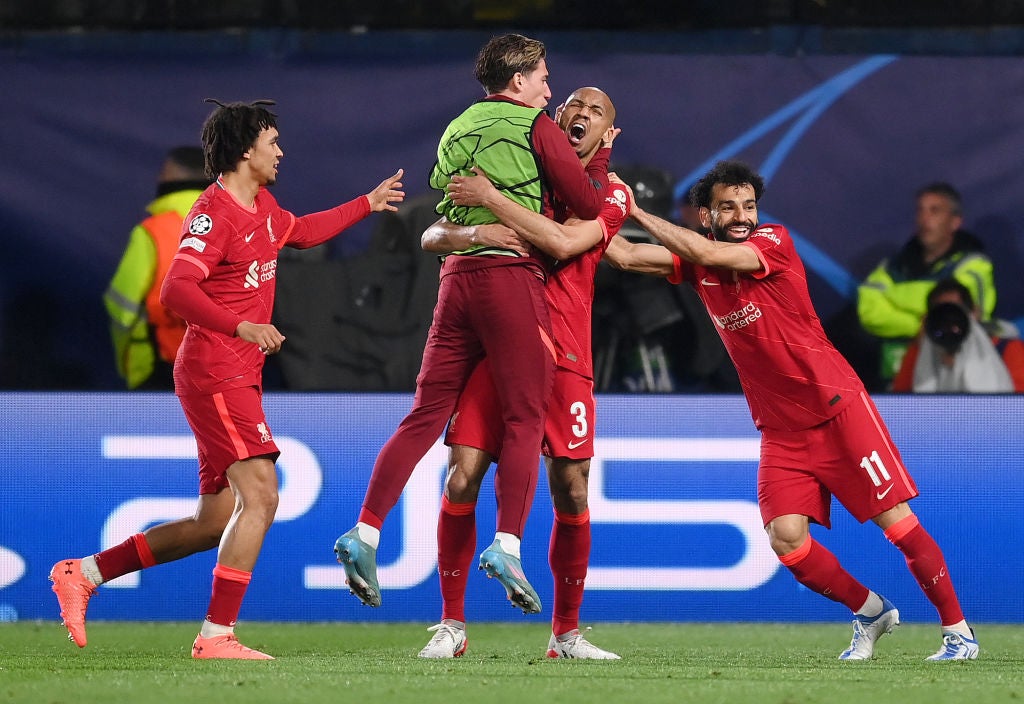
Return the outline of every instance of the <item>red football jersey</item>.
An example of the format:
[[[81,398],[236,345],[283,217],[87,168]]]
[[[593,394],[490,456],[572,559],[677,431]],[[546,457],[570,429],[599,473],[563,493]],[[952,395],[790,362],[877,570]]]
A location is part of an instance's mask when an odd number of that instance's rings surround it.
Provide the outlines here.
[[[274,304],[278,253],[284,245],[303,248],[319,244],[370,213],[369,201],[364,195],[335,208],[299,218],[282,208],[266,188],[260,188],[251,207],[242,204],[217,181],[205,190],[185,218],[179,248],[170,267],[165,288],[180,281],[197,282],[199,293],[177,299],[189,307],[191,311],[177,311],[190,323],[175,362],[175,386],[177,394],[214,393],[223,389],[260,384],[265,357],[258,346],[233,335],[242,320],[260,324],[270,323]]]
[[[809,296],[805,271],[786,228],[777,224],[766,224],[758,227],[743,245],[755,250],[764,267],[762,271],[744,274],[725,269],[696,266],[677,259],[683,277],[691,283],[704,303],[736,368],[756,426],[791,431],[815,426],[836,415],[864,390],[863,384],[847,361],[827,339]]]
[[[588,378],[593,376],[591,331],[595,273],[599,263],[612,237],[617,234],[625,220],[629,207],[627,191],[619,185],[612,183],[606,196],[604,206],[597,219],[603,230],[603,240],[589,250],[557,265],[553,273],[549,275],[545,290],[545,296],[549,305],[553,337],[557,352],[557,365]]]

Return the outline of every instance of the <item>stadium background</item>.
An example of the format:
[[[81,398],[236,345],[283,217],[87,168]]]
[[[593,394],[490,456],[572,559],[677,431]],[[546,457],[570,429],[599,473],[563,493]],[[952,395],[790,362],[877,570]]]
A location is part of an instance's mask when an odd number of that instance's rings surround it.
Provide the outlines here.
[[[105,3],[55,2],[48,12],[24,3],[0,2],[0,75],[5,97],[0,225],[6,246],[0,285],[0,388],[110,390],[117,389],[100,298],[129,231],[151,194],[156,169],[167,145],[195,141],[208,97],[277,99],[286,154],[276,196],[298,213],[323,208],[364,191],[401,166],[411,196],[421,195],[443,124],[480,93],[471,76],[472,56],[490,34],[512,28],[539,36],[549,45],[555,101],[579,84],[599,84],[617,101],[624,133],[616,147],[616,163],[649,165],[670,172],[679,191],[713,159],[738,155],[770,177],[762,217],[783,222],[796,234],[811,273],[812,297],[826,321],[844,321],[856,281],[911,234],[913,192],[926,181],[948,179],[964,193],[967,225],[984,239],[997,265],[998,314],[1018,321],[1024,314],[1019,159],[1024,150],[1023,12],[1010,2],[922,3],[741,2],[729,4],[729,18],[710,2],[610,4],[598,13],[579,2],[396,4],[384,13],[356,3]],[[103,527],[113,510],[137,499],[166,499],[174,510],[194,491],[179,410],[169,395],[1,394],[8,489],[0,519],[0,618],[46,618],[54,614],[44,575],[55,558],[102,548]],[[1022,574],[1003,565],[1002,546],[1020,546],[1024,405],[1017,399],[922,399],[893,397],[879,403],[925,494],[917,506],[946,550],[969,611],[982,621],[1020,621]],[[409,403],[406,395],[279,394],[268,400],[274,431],[308,446],[323,469],[321,487],[305,486],[308,509],[274,528],[247,606],[247,619],[430,619],[435,617],[433,577],[390,594],[388,608],[371,613],[334,589],[308,589],[306,566],[325,565],[331,541],[354,517],[374,454]],[[621,500],[752,500],[754,462],[748,457],[707,461],[650,438],[749,441],[754,435],[742,399],[733,397],[602,397],[600,436],[634,443],[638,456],[659,448],[667,454],[621,467],[606,489]],[[593,620],[819,619],[831,612],[776,570],[768,582],[745,591],[648,588],[643,583],[590,593],[585,607]],[[671,521],[595,529],[595,568],[629,567],[605,545],[626,530],[646,568],[699,566],[702,554],[740,559],[742,543],[728,523],[682,528]],[[189,585],[186,595],[166,594],[154,575],[94,605],[96,618],[191,618],[203,608],[210,564],[197,559],[162,569],[164,584]],[[858,574],[896,600],[910,620],[931,618],[894,552],[875,531],[840,521],[829,541]],[[106,445],[108,436],[176,437],[172,458],[127,462]],[[525,557],[536,575],[543,570],[548,517],[541,486]],[[370,222],[324,256],[339,260],[359,255],[372,239]],[[479,618],[509,618],[489,584],[473,586]],[[394,520],[384,538],[397,559],[406,522]],[[883,558],[856,558],[862,543]],[[682,545],[684,560],[664,551]],[[437,496],[428,480],[421,496]]]

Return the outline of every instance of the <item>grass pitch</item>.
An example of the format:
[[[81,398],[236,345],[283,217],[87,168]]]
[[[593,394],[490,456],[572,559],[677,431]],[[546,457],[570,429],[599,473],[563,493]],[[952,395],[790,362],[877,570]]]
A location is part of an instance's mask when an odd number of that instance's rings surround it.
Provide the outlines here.
[[[601,624],[588,635],[592,641],[623,656],[623,660],[606,662],[549,660],[543,656],[549,632],[546,625],[470,624],[467,655],[457,660],[421,660],[415,656],[428,639],[427,624],[245,623],[237,630],[243,642],[277,656],[274,662],[193,661],[189,655],[197,624],[117,622],[89,623],[89,647],[80,650],[67,641],[59,623],[0,623],[0,704],[187,703],[419,704],[599,702],[762,704],[864,704],[872,701],[911,704],[1022,702],[1024,698],[1024,626],[983,625],[977,629],[983,654],[974,662],[928,663],[922,660],[936,650],[940,641],[936,626],[905,625],[880,641],[874,661],[844,664],[835,659],[852,635],[848,624]]]

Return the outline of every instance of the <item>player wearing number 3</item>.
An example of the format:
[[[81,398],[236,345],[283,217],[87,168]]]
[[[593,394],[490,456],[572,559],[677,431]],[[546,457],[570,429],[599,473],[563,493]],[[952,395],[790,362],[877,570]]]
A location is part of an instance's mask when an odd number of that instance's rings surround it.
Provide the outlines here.
[[[566,219],[564,225],[519,205],[497,188],[477,169],[478,176],[454,176],[448,190],[456,206],[485,206],[507,225],[458,226],[443,219],[424,232],[421,242],[426,250],[446,253],[475,241],[499,244],[504,236],[514,238],[515,246],[536,247],[556,261],[548,277],[544,293],[550,313],[556,357],[555,376],[547,407],[542,448],[554,512],[549,557],[554,583],[552,629],[546,652],[548,657],[613,660],[620,656],[591,644],[578,629],[592,538],[587,500],[590,460],[593,456],[594,412],[591,329],[594,277],[604,250],[625,220],[628,212],[627,189],[620,186],[610,189],[597,220]],[[501,457],[505,434],[497,394],[487,357],[475,369],[459,399],[445,438],[452,450],[438,525],[438,565],[443,606],[441,623],[429,629],[436,632],[419,657],[442,658],[461,656],[466,647],[465,597],[468,572],[476,544],[475,510],[480,486],[491,462]],[[608,150],[617,135],[614,104],[604,92],[591,86],[576,89],[556,113],[556,121],[584,165],[590,165],[595,156]],[[524,579],[512,586],[526,591],[531,614],[540,611],[540,599]]]
[[[773,551],[802,585],[854,611],[854,634],[850,646],[839,657],[844,660],[871,659],[876,640],[899,624],[899,613],[888,600],[865,587],[842,567],[836,557],[809,534],[810,521],[829,527],[832,494],[860,523],[871,519],[903,554],[911,572],[940,615],[944,644],[929,660],[971,660],[979,654],[975,635],[964,619],[943,554],[906,503],[919,493],[859,377],[826,337],[809,298],[804,268],[786,228],[777,224],[758,225],[757,205],[763,190],[763,179],[742,162],[720,162],[691,189],[690,199],[711,234],[708,238],[654,216],[633,205],[631,216],[663,245],[632,244],[616,236],[606,256],[619,269],[666,275],[674,282],[688,281],[701,297],[736,367],[756,426],[762,435],[757,498]]]

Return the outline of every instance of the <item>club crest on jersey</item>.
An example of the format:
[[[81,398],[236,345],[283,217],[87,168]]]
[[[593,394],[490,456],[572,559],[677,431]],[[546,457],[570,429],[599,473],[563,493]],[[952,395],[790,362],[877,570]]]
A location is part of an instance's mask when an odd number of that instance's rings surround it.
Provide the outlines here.
[[[271,243],[276,243],[276,237],[272,227],[271,216],[268,215],[267,222],[267,226],[269,237]]]
[[[211,217],[204,213],[200,213],[192,218],[189,224],[188,230],[190,234],[199,236],[207,234],[211,231],[213,222]]]

